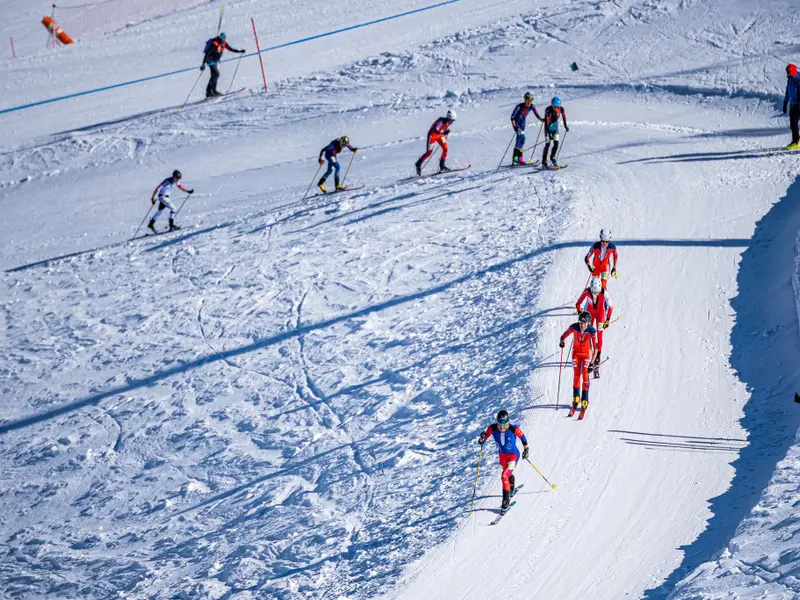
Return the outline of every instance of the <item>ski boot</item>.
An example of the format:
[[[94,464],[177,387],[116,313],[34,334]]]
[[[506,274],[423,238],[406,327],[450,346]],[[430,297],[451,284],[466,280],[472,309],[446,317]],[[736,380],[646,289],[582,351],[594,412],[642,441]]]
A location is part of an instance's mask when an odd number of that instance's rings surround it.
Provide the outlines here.
[[[510,492],[503,489],[503,497],[500,509],[500,514],[502,515],[506,513],[510,507]]]
[[[571,409],[568,416],[570,417],[574,416],[574,415],[577,410],[580,401],[580,397],[576,395],[575,394],[572,404]]]
[[[346,190],[346,189],[344,186],[336,184],[338,185],[335,186],[335,190],[339,192]]]
[[[556,169],[560,168],[556,160],[556,159],[551,157],[551,162],[550,160],[551,166],[550,168],[556,168]]]
[[[321,178],[317,184],[322,193],[327,193],[327,191],[325,187],[324,186],[325,178]]]
[[[440,160],[439,169],[439,173],[449,172],[451,169],[446,166],[445,161],[444,159]]]
[[[174,231],[182,229],[176,224],[175,223],[173,219],[169,219],[169,232]]]
[[[786,147],[786,150],[800,150],[800,141],[796,142],[793,142]]]
[[[415,164],[415,168],[417,176],[421,176],[422,173],[421,168],[421,161],[417,161]]]
[[[522,158],[521,152],[518,148],[514,148],[512,160],[512,166],[516,166],[522,164],[524,164],[524,161],[520,162]]]
[[[588,408],[589,402],[586,398],[581,401],[581,409],[579,415],[578,420],[583,420],[585,417],[586,412]]]
[[[155,219],[151,219],[147,227],[154,233],[157,233],[157,230],[155,228]]]

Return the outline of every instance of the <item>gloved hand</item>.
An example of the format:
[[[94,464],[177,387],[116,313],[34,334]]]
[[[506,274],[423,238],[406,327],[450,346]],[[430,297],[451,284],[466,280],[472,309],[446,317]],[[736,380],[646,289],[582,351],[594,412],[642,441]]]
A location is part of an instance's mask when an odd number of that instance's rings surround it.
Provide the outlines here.
[[[323,166],[325,162],[324,160],[320,158],[319,161],[319,165],[322,166]]]
[[[565,342],[562,340],[560,340],[559,345],[560,348],[564,348],[565,346]]]
[[[359,148],[358,150],[358,148],[354,148],[353,151],[353,153],[358,153]]]
[[[515,127],[514,130],[515,134],[519,135],[520,133],[521,135],[522,131],[519,127]]]
[[[603,329],[607,329],[609,327],[610,323],[610,319],[606,318],[603,324]]]
[[[569,128],[566,124],[565,126],[565,131],[568,132],[569,132]]]
[[[522,455],[522,459],[528,459],[529,453],[529,449],[528,447],[524,447]]]
[[[486,439],[485,432],[483,432],[479,437],[478,442],[481,446],[485,441]]]
[[[595,365],[594,363],[590,363],[587,368],[587,372],[591,374],[593,371],[595,367]]]
[[[618,277],[615,267],[611,272],[611,276],[615,278],[616,279],[618,279]]]
[[[246,53],[246,50],[244,49],[242,49],[238,51],[240,52],[238,53],[242,54]]]
[[[187,189],[187,193],[190,195],[194,193],[194,190],[192,189],[188,190]]]
[[[593,265],[589,264],[587,264],[588,270],[589,268],[590,273],[594,273],[595,271],[595,267]]]
[[[155,198],[151,198],[151,205],[154,205],[155,203]]]
[[[204,63],[200,68],[200,69],[202,73],[205,69],[206,65]]]
[[[445,137],[447,137],[449,135],[450,131],[449,129],[445,131],[444,131],[442,135]]]

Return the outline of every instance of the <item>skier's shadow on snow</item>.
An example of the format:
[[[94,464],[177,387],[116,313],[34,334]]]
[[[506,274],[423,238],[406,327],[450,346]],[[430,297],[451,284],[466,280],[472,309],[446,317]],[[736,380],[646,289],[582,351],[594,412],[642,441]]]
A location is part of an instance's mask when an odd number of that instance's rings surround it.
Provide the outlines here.
[[[174,376],[190,372],[223,360],[235,358],[265,349],[309,333],[404,305],[445,292],[455,287],[478,280],[491,274],[505,272],[517,265],[531,260],[548,253],[576,248],[586,249],[596,240],[575,240],[560,242],[532,250],[462,275],[426,289],[394,298],[330,318],[275,333],[236,348],[210,353],[156,372],[148,377],[132,379],[127,383],[77,400],[44,412],[0,424],[0,435],[64,415],[89,406],[94,406],[106,399],[157,384]],[[747,247],[751,240],[734,238],[728,239],[712,238],[695,240],[689,239],[624,239],[616,241],[618,247]]]
[[[631,164],[636,163],[651,164],[668,163],[699,162],[733,160],[763,158],[767,158],[784,154],[789,154],[793,151],[787,151],[781,148],[771,148],[760,150],[743,150],[723,152],[707,152],[687,153],[663,156],[634,159],[619,162],[618,164]]]
[[[796,267],[796,240],[800,226],[800,177],[790,187],[786,194],[758,223],[754,235],[742,257],[737,277],[738,295],[730,302],[737,316],[731,334],[731,365],[751,393],[740,422],[747,434],[747,440],[711,439],[731,446],[747,443],[733,463],[735,474],[728,490],[710,501],[712,516],[706,528],[696,540],[682,547],[683,561],[660,586],[646,590],[643,600],[665,600],[680,582],[702,564],[713,559],[728,546],[738,527],[756,504],[775,471],[776,466],[793,443],[800,421],[800,413],[793,401],[794,390],[800,389],[800,363],[797,359],[797,341],[800,337],[792,280]],[[684,436],[678,445],[698,446]],[[670,438],[662,438],[661,449],[672,450],[662,442]],[[651,438],[648,446],[658,447]],[[620,432],[630,435],[637,432]]]

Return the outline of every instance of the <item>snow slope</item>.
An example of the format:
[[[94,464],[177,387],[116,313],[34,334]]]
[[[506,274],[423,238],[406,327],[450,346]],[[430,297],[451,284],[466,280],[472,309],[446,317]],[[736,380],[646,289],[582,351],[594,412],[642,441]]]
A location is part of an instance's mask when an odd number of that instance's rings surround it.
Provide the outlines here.
[[[782,68],[798,45],[784,16],[792,3],[599,2],[489,3],[466,0],[441,9],[265,55],[274,89],[263,95],[256,60],[244,60],[237,76],[249,93],[176,112],[195,78],[191,74],[19,113],[3,122],[0,195],[6,221],[2,247],[0,448],[0,588],[7,597],[262,598],[480,598],[502,575],[508,593],[539,598],[666,598],[681,580],[728,545],[794,441],[799,418],[786,393],[798,387],[797,325],[784,248],[799,232],[795,158],[775,150],[788,139],[784,121],[770,121],[781,98]],[[41,52],[5,64],[4,99],[13,104],[195,63],[217,4],[163,16],[54,54]],[[572,423],[555,406],[558,334],[566,328],[586,274],[581,259],[602,225],[612,228],[621,251],[620,279],[609,284],[621,320],[608,331],[604,377],[594,384],[588,421]],[[533,89],[540,107],[554,92],[563,96],[571,125],[559,173],[493,171],[509,140],[508,115],[525,89]],[[486,456],[475,517],[466,518],[477,456],[475,438],[501,405],[509,409],[531,439],[533,461],[559,488],[549,492],[532,469],[521,466],[519,503],[497,528],[486,527],[499,503],[497,465]],[[397,7],[376,3],[299,7],[275,1],[226,3],[226,29],[233,44],[251,46],[248,16],[258,8],[273,44],[393,13]],[[188,228],[177,234],[129,242],[155,184],[177,166],[197,191],[178,218]],[[347,181],[368,186],[344,196],[301,198],[312,176],[318,149],[344,132],[360,147]],[[407,180],[430,122],[450,105],[459,111],[448,163],[473,169],[441,178]],[[29,6],[15,0],[2,8],[15,23]],[[165,45],[154,53],[145,42],[155,36]],[[509,576],[509,547],[519,566]],[[234,66],[223,65],[223,90]]]

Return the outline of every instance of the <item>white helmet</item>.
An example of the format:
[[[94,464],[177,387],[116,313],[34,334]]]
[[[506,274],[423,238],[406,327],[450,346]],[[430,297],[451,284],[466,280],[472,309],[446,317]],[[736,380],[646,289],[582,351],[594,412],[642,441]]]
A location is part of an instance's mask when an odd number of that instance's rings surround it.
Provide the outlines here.
[[[600,278],[596,277],[591,277],[589,288],[591,293],[596,294],[600,293],[602,290],[602,284]]]
[[[610,241],[611,239],[611,233],[609,229],[603,229],[601,230],[600,235],[600,241]]]
[[[446,118],[452,121],[456,121],[457,116],[455,111],[451,109],[449,109],[446,114]]]

